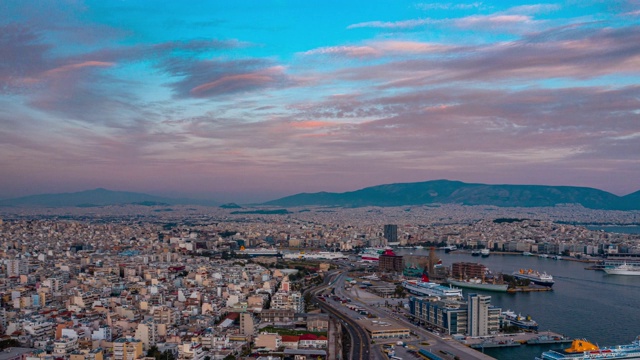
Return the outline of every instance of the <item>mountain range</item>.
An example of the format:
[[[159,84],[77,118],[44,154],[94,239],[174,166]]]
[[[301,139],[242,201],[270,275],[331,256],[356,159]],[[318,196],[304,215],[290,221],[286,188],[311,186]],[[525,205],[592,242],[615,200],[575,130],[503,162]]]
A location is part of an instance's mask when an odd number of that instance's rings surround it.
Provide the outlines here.
[[[10,199],[0,200],[0,206],[10,206],[15,207],[32,206],[55,207],[93,207],[113,205],[142,205],[147,206],[190,205],[217,206],[219,203],[209,200],[189,199],[179,199],[156,196],[142,193],[119,191],[114,191],[101,188],[90,190],[71,193],[49,194],[34,195]]]
[[[339,193],[320,192],[316,193],[302,193],[267,202],[263,205],[291,207],[315,205],[349,207],[376,206],[395,206],[440,204],[491,205],[503,207],[544,207],[562,204],[579,204],[587,208],[596,209],[619,210],[640,210],[640,191],[622,197],[614,194],[593,188],[566,186],[520,185],[493,185],[444,180],[435,180],[425,182],[388,184],[370,187],[354,191]]]
[[[624,196],[620,196],[594,188],[565,186],[523,185],[493,185],[444,180],[435,180],[422,182],[386,184],[340,193],[321,192],[315,193],[302,193],[270,201],[259,205],[277,207],[328,206],[335,207],[398,206],[440,204],[489,205],[504,207],[545,207],[563,204],[579,204],[587,208],[611,210],[640,210],[640,191]],[[116,205],[141,205],[152,206],[187,205],[220,206],[221,204],[211,200],[191,199],[177,199],[132,192],[116,191],[99,188],[97,189],[71,193],[35,195],[10,199],[0,200],[0,206],[22,207],[27,206],[58,207],[86,207]],[[238,204],[229,203],[221,206],[222,208],[241,208]]]

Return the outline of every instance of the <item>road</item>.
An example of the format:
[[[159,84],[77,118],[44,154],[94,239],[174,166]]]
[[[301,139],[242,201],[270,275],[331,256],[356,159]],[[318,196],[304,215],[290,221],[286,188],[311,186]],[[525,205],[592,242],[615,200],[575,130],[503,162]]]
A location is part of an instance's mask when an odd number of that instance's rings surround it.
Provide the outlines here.
[[[336,294],[342,298],[350,298],[354,304],[367,309],[370,313],[382,318],[388,318],[408,327],[416,336],[416,340],[406,342],[411,343],[415,343],[418,348],[421,342],[429,342],[429,349],[434,352],[438,352],[442,351],[448,354],[452,354],[451,358],[456,355],[462,359],[470,359],[489,360],[493,358],[472,349],[456,341],[449,338],[441,338],[423,328],[416,326],[409,321],[400,313],[394,313],[390,308],[374,306],[371,303],[353,296],[351,292],[345,291],[344,284],[347,273],[341,273],[337,277],[334,286]],[[346,313],[346,317],[353,316],[355,313],[343,306],[339,306],[339,311]],[[372,350],[377,356],[374,358],[383,358],[379,347],[375,346]],[[389,299],[391,303],[399,300],[397,299]]]
[[[335,307],[325,302],[318,299],[317,294],[333,287],[335,285],[342,284],[333,279],[339,279],[343,274],[340,272],[330,274],[326,277],[322,286],[310,290],[312,297],[312,303],[314,304],[324,311],[332,315],[340,320],[344,327],[350,335],[351,339],[351,349],[349,359],[353,359],[366,360],[370,359],[370,341],[365,331],[351,318],[340,311],[338,306]]]

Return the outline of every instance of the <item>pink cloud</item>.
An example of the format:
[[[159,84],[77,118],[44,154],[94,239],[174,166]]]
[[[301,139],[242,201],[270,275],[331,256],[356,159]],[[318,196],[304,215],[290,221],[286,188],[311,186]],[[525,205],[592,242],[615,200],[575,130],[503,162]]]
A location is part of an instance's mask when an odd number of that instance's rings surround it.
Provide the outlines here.
[[[310,50],[303,53],[303,55],[322,55],[339,56],[351,58],[376,58],[386,56],[408,54],[418,54],[439,53],[455,49],[455,47],[436,43],[421,42],[413,41],[385,40],[387,41],[374,41],[362,46],[347,46],[325,47]]]
[[[92,61],[85,61],[85,62],[66,65],[53,69],[46,71],[45,74],[50,75],[57,73],[63,72],[70,71],[87,67],[110,67],[114,65],[114,62]]]
[[[347,26],[347,29],[366,28],[373,28],[396,29],[403,29],[414,28],[419,26],[423,26],[433,22],[433,20],[429,19],[414,19],[410,20],[406,20],[393,22],[375,21],[366,22],[358,23]]]
[[[441,52],[447,50],[453,49],[455,47],[446,45],[434,43],[419,42],[411,41],[398,41],[391,40],[387,41],[376,42],[373,46],[385,52],[406,53],[428,53]]]
[[[475,2],[471,3],[421,3],[416,5],[416,8],[423,10],[464,10],[469,9],[478,8],[482,7],[482,2]]]
[[[463,28],[491,28],[515,25],[531,24],[535,21],[528,15],[509,15],[503,14],[501,15],[488,15],[486,16],[482,15],[470,16],[453,20],[453,23],[457,26]]]
[[[197,86],[190,91],[192,95],[198,95],[202,93],[214,93],[240,90],[252,87],[262,86],[273,81],[273,77],[252,73],[254,74],[249,74],[229,75],[208,83]]]
[[[290,123],[290,126],[296,129],[314,129],[335,126],[335,123],[328,122],[324,121],[298,121]]]
[[[326,47],[310,50],[302,54],[307,55],[337,55],[358,58],[373,57],[381,56],[381,52],[370,46],[338,46],[336,47]]]

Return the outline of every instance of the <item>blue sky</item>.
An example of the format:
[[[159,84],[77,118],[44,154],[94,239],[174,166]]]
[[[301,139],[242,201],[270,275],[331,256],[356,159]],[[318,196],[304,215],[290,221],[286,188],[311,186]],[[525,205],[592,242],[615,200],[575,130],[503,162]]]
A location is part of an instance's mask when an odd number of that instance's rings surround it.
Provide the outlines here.
[[[499,2],[321,1],[197,1],[187,2],[127,1],[4,1],[0,3],[0,155],[0,198],[40,193],[84,190],[98,187],[178,196],[200,196],[228,201],[259,201],[300,192],[346,191],[383,183],[420,181],[445,178],[470,182],[591,186],[622,195],[640,189],[640,1]]]

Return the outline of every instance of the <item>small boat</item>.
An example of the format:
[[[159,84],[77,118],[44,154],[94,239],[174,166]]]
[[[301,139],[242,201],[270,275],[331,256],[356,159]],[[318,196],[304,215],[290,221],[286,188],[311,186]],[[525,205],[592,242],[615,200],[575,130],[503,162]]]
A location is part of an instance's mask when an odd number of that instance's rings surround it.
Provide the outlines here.
[[[480,251],[482,257],[488,257],[490,254],[490,250],[485,248],[486,249],[482,249],[481,252]]]
[[[504,312],[503,311],[502,315],[506,323],[527,330],[538,330],[538,323],[529,317],[531,316],[524,317],[519,314],[517,315],[512,311],[508,310]]]

